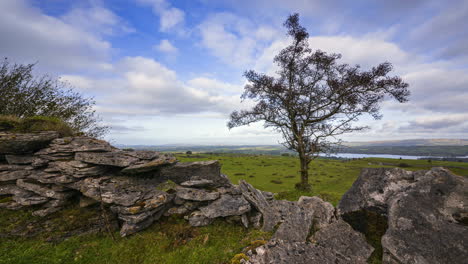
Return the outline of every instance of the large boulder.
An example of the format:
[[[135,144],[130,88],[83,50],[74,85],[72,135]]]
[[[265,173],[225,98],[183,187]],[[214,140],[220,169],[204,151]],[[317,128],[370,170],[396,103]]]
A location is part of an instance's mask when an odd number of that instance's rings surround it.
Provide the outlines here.
[[[382,238],[383,256],[383,263],[465,263],[468,258],[468,229],[467,225],[468,213],[468,179],[455,175],[449,171],[442,168],[434,168],[429,171],[409,172],[399,169],[366,169],[343,197],[339,204],[339,208],[344,215],[363,210],[369,210],[379,213],[388,218],[388,228]]]
[[[199,209],[206,217],[211,218],[223,217],[232,216],[239,216],[244,214],[250,211],[251,207],[249,203],[241,196],[234,196],[227,194],[223,195],[217,200],[204,207],[202,207]]]
[[[46,132],[28,133],[15,133],[15,134],[4,132],[0,132],[0,154],[17,154],[32,153],[40,149],[45,147],[54,139],[59,138],[59,133],[52,131],[44,131]]]
[[[212,180],[215,186],[223,186],[230,185],[228,178],[224,175],[221,174],[221,167],[218,161],[200,161],[198,162],[180,162],[172,166],[162,167],[159,173],[159,177],[164,180],[170,180],[174,182],[179,184],[183,182],[194,180]]]

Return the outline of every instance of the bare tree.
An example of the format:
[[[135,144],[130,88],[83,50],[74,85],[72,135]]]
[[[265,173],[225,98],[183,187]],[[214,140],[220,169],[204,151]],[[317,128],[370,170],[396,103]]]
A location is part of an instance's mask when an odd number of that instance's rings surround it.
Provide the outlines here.
[[[338,64],[341,54],[328,54],[320,50],[312,51],[308,43],[308,34],[305,28],[299,24],[299,14],[294,14],[289,16],[284,25],[288,31],[288,35],[292,38],[292,43],[281,51],[273,60],[279,67],[276,76],[270,76],[250,70],[244,74],[248,81],[241,99],[251,99],[257,103],[252,109],[232,112],[228,124],[229,128],[245,125],[264,120],[264,126],[273,128],[282,134],[285,146],[298,153],[300,161],[301,182],[295,186],[299,189],[311,190],[308,180],[308,171],[310,162],[317,158],[318,154],[332,151],[341,141],[335,137],[350,132],[364,130],[366,126],[355,126],[351,124],[364,114],[369,114],[376,119],[382,118],[379,112],[379,105],[387,95],[401,102],[406,102],[409,95],[408,85],[398,76],[387,76],[392,69],[392,65],[388,62],[382,63],[368,71],[362,71],[359,65],[353,66],[346,64]]]
[[[71,128],[78,132],[82,132],[88,135],[96,137],[104,135],[108,129],[106,126],[100,125],[100,120],[93,108],[95,103],[93,99],[85,97],[79,93],[70,88],[68,84],[57,79],[52,78],[46,75],[37,77],[33,76],[33,68],[36,64],[12,64],[5,58],[0,64],[0,115],[12,115],[21,118],[36,116],[42,116],[55,117],[60,119],[67,123]]]

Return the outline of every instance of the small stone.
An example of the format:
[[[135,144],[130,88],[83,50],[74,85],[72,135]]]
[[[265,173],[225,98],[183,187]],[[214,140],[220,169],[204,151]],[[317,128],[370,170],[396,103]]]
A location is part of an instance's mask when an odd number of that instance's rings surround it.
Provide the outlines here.
[[[205,190],[189,188],[177,187],[176,189],[176,193],[177,197],[178,197],[185,200],[200,201],[210,201],[218,199],[220,195],[218,192],[209,192]]]

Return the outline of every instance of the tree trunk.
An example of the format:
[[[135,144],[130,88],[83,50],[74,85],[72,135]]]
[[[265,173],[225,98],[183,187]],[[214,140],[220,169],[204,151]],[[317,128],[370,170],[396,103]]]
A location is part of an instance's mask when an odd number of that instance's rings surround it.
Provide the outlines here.
[[[299,153],[300,165],[301,178],[301,182],[296,185],[296,189],[310,191],[311,189],[311,187],[308,180],[308,166],[309,162],[306,155],[303,153]]]

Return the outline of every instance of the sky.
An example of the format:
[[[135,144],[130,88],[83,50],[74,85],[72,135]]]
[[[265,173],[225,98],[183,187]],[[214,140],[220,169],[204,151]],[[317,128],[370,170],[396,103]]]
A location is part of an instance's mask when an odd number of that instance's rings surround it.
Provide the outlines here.
[[[37,63],[35,70],[37,75],[48,74],[67,82],[86,97],[95,97],[95,109],[105,124],[112,127],[106,139],[117,144],[143,144],[152,145],[175,144],[234,145],[243,144],[278,144],[282,136],[271,130],[265,129],[261,123],[229,130],[226,125],[230,113],[235,110],[247,109],[253,105],[250,101],[241,102],[240,96],[246,83],[243,73],[250,69],[269,74],[275,73],[274,56],[290,42],[282,25],[289,14],[300,13],[300,23],[309,31],[311,48],[342,54],[341,63],[358,64],[367,70],[386,60],[394,65],[393,75],[400,75],[410,86],[411,95],[407,103],[402,104],[389,100],[383,101],[381,111],[384,117],[378,121],[364,116],[358,123],[370,126],[368,131],[346,135],[341,138],[347,141],[368,141],[425,138],[468,138],[468,25],[468,0],[390,0],[386,1],[364,0],[184,0],[0,0],[0,55],[18,63]]]

